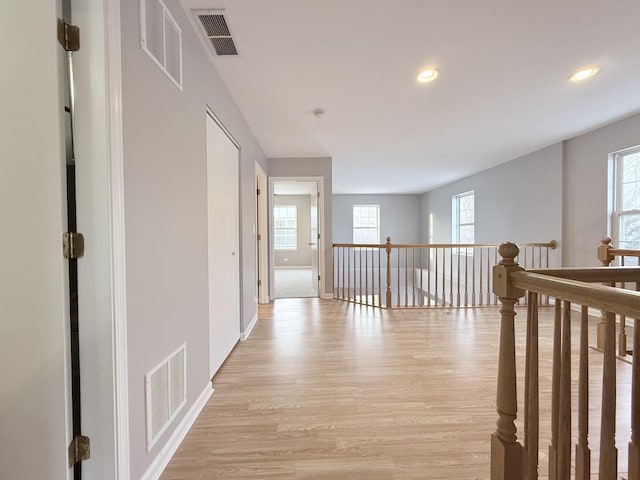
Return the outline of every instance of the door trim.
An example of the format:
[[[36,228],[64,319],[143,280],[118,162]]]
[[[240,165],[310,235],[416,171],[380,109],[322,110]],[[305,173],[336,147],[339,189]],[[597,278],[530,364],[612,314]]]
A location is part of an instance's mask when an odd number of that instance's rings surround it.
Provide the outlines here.
[[[116,480],[130,480],[130,447],[128,377],[127,305],[126,265],[124,164],[123,141],[122,92],[121,27],[120,0],[104,2],[105,28],[105,44],[109,46],[106,52],[105,64],[108,135],[107,143],[110,172],[110,188],[112,271],[113,358],[114,386],[115,468]],[[97,8],[95,14],[101,14]]]
[[[267,176],[261,166],[255,162],[257,185],[261,192],[258,196],[256,191],[257,219],[257,235],[260,235],[261,240],[259,243],[256,235],[256,252],[258,260],[256,279],[261,279],[261,284],[258,288],[257,299],[259,304],[266,304],[270,302],[269,291],[270,280],[269,269],[269,244],[268,219],[268,199]]]
[[[326,277],[325,266],[325,235],[326,229],[325,223],[324,200],[324,177],[320,176],[318,177],[269,177],[269,216],[268,232],[269,240],[269,273],[270,287],[269,292],[270,298],[274,298],[273,286],[275,285],[274,280],[274,274],[275,254],[272,241],[273,229],[273,225],[274,183],[282,182],[286,183],[301,182],[316,182],[318,186],[319,199],[318,204],[318,230],[321,238],[318,247],[319,274],[321,278],[318,287],[318,298],[325,298],[327,297],[325,286]]]

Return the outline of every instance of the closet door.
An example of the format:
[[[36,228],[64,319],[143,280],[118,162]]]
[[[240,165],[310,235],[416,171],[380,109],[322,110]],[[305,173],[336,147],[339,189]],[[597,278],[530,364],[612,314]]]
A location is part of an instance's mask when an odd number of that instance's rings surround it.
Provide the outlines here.
[[[206,118],[207,152],[207,196],[208,218],[208,253],[210,373],[212,377],[218,370],[239,339],[240,326],[239,291],[239,235],[238,152],[237,147],[214,120],[208,114]]]

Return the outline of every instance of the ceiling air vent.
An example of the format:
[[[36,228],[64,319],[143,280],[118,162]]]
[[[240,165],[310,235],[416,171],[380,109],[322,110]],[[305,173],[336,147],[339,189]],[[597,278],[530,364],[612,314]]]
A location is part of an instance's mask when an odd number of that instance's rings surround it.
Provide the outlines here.
[[[192,11],[196,17],[204,35],[205,35],[217,56],[237,56],[238,52],[230,31],[225,15],[220,11],[197,11]]]

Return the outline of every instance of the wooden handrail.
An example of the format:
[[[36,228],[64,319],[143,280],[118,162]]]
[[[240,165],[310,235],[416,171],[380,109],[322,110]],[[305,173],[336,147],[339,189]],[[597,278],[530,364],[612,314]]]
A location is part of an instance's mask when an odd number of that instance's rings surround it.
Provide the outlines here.
[[[528,290],[598,309],[608,312],[613,312],[633,317],[640,317],[640,292],[627,290],[557,277],[552,277],[538,273],[532,273],[528,271],[515,271],[509,273],[509,280],[513,287],[524,290]],[[640,275],[640,267],[635,267],[636,272]]]
[[[602,262],[603,266],[607,266],[611,264],[616,257],[627,257],[625,256],[634,257],[640,259],[640,249],[622,249],[611,247],[612,237],[606,236],[601,239],[601,244],[597,250],[597,258]]]
[[[610,283],[617,282],[631,282],[640,281],[640,270],[636,267],[605,267],[575,268],[568,268],[543,269],[526,269],[530,273],[539,273],[549,276],[581,281],[589,283],[590,282]]]
[[[520,252],[515,244],[508,243],[500,245],[499,252],[502,259],[493,269],[493,289],[502,304],[500,311],[501,319],[496,407],[498,416],[491,443],[491,480],[518,480],[538,478],[538,368],[538,323],[537,302],[530,300],[527,317],[525,364],[524,446],[520,442],[514,427],[518,412],[516,389],[516,347],[514,324],[514,304],[523,296],[547,295],[555,298],[551,387],[551,435],[548,456],[548,478],[556,480],[571,479],[572,411],[572,348],[571,332],[575,325],[570,321],[575,306],[581,305],[578,386],[578,436],[575,452],[575,480],[587,480],[591,478],[589,435],[589,383],[590,379],[587,342],[588,334],[588,307],[600,309],[605,313],[606,330],[602,370],[602,395],[599,422],[599,479],[616,479],[618,474],[616,436],[617,401],[616,396],[615,315],[635,317],[634,346],[640,344],[640,292],[599,284],[603,282],[613,284],[622,281],[633,281],[640,288],[640,267],[533,270],[525,270],[515,261]],[[640,358],[634,357],[632,374],[631,413],[632,434],[629,445],[628,479],[640,480],[640,412],[637,395],[640,390]]]
[[[498,243],[487,243],[467,244],[463,243],[453,244],[438,243],[420,244],[394,244],[389,241],[390,248],[452,248],[456,249],[489,248],[493,247],[497,248],[501,245]],[[388,243],[380,244],[368,244],[346,243],[333,243],[333,247],[371,248],[386,248]],[[557,243],[554,239],[549,242],[539,242],[517,243],[521,247],[538,247],[554,249],[557,248]]]

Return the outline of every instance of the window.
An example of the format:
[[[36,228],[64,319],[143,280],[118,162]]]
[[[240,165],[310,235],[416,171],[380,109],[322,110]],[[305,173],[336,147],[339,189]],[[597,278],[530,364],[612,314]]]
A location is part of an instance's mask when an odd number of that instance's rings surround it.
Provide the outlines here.
[[[474,233],[474,191],[470,191],[453,196],[452,207],[453,216],[452,221],[452,239],[453,243],[468,244],[474,243],[475,236]]]
[[[380,244],[380,226],[379,205],[353,205],[353,243],[360,244]]]
[[[143,49],[165,73],[181,91],[182,89],[182,31],[162,0],[141,0],[140,8],[141,16],[141,44]]]
[[[294,205],[279,205],[274,207],[274,250],[297,250],[297,207]]]
[[[615,176],[614,195],[613,236],[618,243],[618,248],[629,249],[640,249],[640,146],[636,148],[613,154]]]

